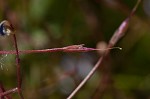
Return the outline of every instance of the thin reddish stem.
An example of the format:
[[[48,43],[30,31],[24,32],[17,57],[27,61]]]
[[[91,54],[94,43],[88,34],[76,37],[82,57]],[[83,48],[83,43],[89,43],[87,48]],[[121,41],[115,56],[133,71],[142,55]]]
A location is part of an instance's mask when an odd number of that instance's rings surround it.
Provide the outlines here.
[[[15,34],[13,35],[15,48],[16,50],[16,54],[15,52],[16,56],[16,60],[17,70],[17,76],[18,90],[22,89],[21,88],[21,77],[20,66],[20,62],[19,53],[18,49],[17,42]]]
[[[131,18],[132,17],[136,10],[138,6],[141,1],[142,0],[138,0],[133,9],[131,12],[131,13],[127,19],[122,22],[122,23],[114,34],[111,38],[109,42],[108,47],[109,48],[113,47],[118,41],[118,39],[119,41],[121,37],[124,36],[125,33],[128,27],[130,17]],[[85,84],[91,77],[95,72],[96,71],[98,67],[100,67],[104,59],[109,53],[111,51],[107,50],[104,55],[100,58],[96,64],[86,77],[85,77],[83,81],[81,81],[81,82],[75,89],[68,97],[67,99],[72,99],[75,94],[80,90],[83,85],[85,85]]]
[[[5,89],[2,83],[0,83],[0,94],[1,94],[5,93]],[[0,99],[13,99],[8,95],[7,94],[4,98],[4,96],[0,96]]]
[[[92,74],[93,75],[101,63],[102,63],[103,57],[101,57],[93,68],[89,73],[79,85],[80,86],[76,86],[78,87],[71,93],[67,99],[71,99],[79,90],[90,78]]]
[[[16,35],[14,34],[13,36],[15,48],[16,50],[16,54],[15,52],[16,56],[16,60],[17,70],[17,82],[18,84],[17,83],[18,89],[18,93],[21,99],[24,99],[21,91],[21,71],[20,60],[18,48],[17,43]]]
[[[117,49],[121,50],[123,48],[117,47],[110,48],[104,49],[97,49],[84,47],[79,49],[75,49],[71,48],[67,49],[66,47],[61,47],[63,48],[55,48],[49,49],[35,50],[19,50],[18,53],[20,54],[24,54],[39,53],[45,53],[58,52],[62,51],[63,52],[87,52],[91,51],[106,50]],[[16,54],[16,51],[0,51],[0,54]]]
[[[10,90],[5,91],[7,92],[0,93],[0,97],[6,96],[10,94],[14,93],[18,91],[18,88],[14,88]]]

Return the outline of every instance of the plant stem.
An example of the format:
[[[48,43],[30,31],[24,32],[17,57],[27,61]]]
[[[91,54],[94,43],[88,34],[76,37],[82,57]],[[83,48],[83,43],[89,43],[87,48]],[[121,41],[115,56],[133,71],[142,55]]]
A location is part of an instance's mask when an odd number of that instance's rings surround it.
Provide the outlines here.
[[[111,38],[108,45],[108,48],[112,48],[118,41],[118,39],[119,41],[121,37],[124,36],[125,33],[128,28],[129,21],[131,17],[132,17],[136,10],[138,6],[141,1],[142,0],[138,0],[130,14],[129,17],[126,18],[121,24],[117,30]],[[72,99],[75,94],[80,90],[83,85],[85,85],[85,84],[92,76],[95,72],[99,66],[101,66],[102,63],[105,58],[109,53],[111,51],[107,50],[106,50],[105,54],[101,57],[93,68],[89,73],[84,79],[82,82],[81,80],[81,82],[75,89],[68,97],[67,99]]]
[[[65,47],[61,47],[63,48],[55,48],[49,49],[35,50],[19,50],[18,53],[21,54],[25,54],[38,53],[44,53],[57,52],[61,52],[59,51],[66,52],[87,52],[92,51],[105,50],[117,49],[122,50],[122,48],[118,47],[109,48],[105,49],[99,49],[89,48],[85,47],[81,49],[65,49]],[[0,54],[16,54],[16,51],[0,51]]]
[[[77,86],[75,90],[71,93],[67,99],[71,99],[79,90],[87,81],[89,78],[90,80],[91,75],[93,75],[101,63],[102,63],[103,57],[101,57],[93,68],[89,73],[79,85],[80,86]]]
[[[18,48],[17,43],[16,35],[14,34],[13,36],[15,48],[16,50],[16,54],[15,52],[16,56],[16,60],[17,72],[17,82],[18,84],[17,83],[18,89],[18,93],[21,99],[24,99],[21,91],[21,70],[20,61]]]
[[[17,92],[18,90],[18,88],[14,88],[10,90],[5,91],[7,92],[0,93],[0,97],[6,96],[6,95]]]

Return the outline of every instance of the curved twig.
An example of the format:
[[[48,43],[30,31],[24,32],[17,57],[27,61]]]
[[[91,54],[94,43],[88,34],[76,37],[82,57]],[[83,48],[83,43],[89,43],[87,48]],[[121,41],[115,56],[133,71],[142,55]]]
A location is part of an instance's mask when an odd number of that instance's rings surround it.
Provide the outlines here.
[[[130,14],[128,18],[124,20],[117,30],[112,37],[109,42],[108,47],[109,48],[110,46],[110,48],[114,46],[122,36],[124,36],[125,33],[128,28],[129,21],[134,14],[138,6],[141,1],[142,0],[138,0]],[[84,79],[75,89],[68,97],[67,99],[71,99],[81,88],[91,77],[95,72],[97,69],[102,63],[102,62],[107,55],[108,55],[110,51],[108,50],[107,50],[104,55],[104,56],[101,57],[93,68],[89,73]]]

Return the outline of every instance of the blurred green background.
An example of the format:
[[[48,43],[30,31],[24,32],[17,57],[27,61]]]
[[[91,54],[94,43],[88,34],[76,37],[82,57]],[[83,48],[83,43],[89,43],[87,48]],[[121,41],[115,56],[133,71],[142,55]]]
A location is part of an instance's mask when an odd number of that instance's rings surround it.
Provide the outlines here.
[[[88,47],[99,48],[104,48],[116,29],[118,28],[121,23],[130,13],[137,0],[0,0],[0,20],[9,20],[14,26],[17,31],[17,38],[19,50],[40,49],[45,49],[49,48],[62,47],[75,44],[84,44]],[[79,92],[75,95],[74,99],[150,99],[150,44],[150,0],[143,0],[135,13],[137,14],[133,16],[130,22],[129,28],[124,37],[118,42],[116,46],[122,47],[123,51],[116,50],[112,50],[110,56],[104,63],[104,68],[99,69]],[[101,55],[102,52],[74,53],[54,52],[56,53],[23,54],[20,54],[22,71],[22,88],[25,99],[65,99],[90,71]],[[16,87],[17,82],[16,79],[16,74],[15,55],[0,55],[0,81],[4,86],[6,90]],[[0,37],[0,50],[14,50],[13,40],[11,36],[7,37]],[[16,93],[12,95],[13,99],[20,99]]]

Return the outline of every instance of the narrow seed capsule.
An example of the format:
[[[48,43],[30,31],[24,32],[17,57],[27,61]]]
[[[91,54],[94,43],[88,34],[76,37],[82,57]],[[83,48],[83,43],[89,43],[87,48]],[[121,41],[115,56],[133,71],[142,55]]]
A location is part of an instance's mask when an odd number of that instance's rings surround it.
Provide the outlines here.
[[[0,25],[0,35],[3,36],[9,36],[10,34],[14,34],[14,29],[11,23],[6,20],[5,20],[1,22]]]

